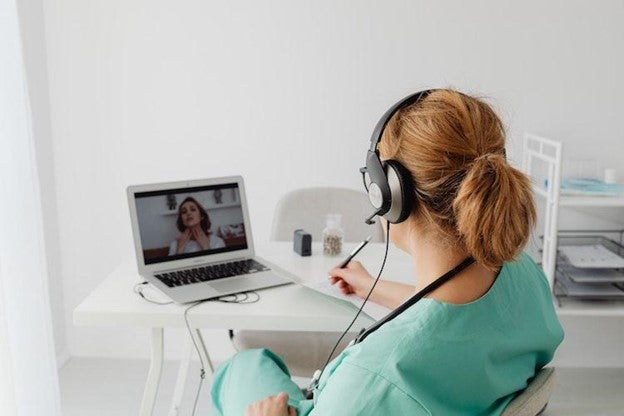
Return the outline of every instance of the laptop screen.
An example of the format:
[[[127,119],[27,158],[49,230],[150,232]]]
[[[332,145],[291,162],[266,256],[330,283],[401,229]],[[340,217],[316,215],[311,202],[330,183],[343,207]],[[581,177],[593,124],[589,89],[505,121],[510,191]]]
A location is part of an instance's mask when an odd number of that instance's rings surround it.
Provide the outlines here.
[[[134,193],[137,218],[142,250],[145,264],[152,264],[244,249],[248,247],[238,183],[228,183],[215,185]]]

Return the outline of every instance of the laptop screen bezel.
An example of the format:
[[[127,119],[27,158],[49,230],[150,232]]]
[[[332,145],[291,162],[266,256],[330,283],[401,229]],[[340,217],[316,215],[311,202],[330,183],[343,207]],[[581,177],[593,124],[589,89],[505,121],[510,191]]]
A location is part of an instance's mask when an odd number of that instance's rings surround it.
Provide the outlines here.
[[[223,177],[207,179],[129,186],[127,190],[127,197],[130,213],[133,237],[137,264],[140,274],[151,274],[161,271],[175,269],[182,269],[208,263],[214,263],[254,257],[255,253],[252,233],[244,183],[242,176]],[[200,255],[188,258],[165,261],[149,264],[145,263],[136,208],[136,194],[186,188],[206,187],[210,186],[230,184],[234,183],[238,186],[247,244],[248,248],[220,253]]]

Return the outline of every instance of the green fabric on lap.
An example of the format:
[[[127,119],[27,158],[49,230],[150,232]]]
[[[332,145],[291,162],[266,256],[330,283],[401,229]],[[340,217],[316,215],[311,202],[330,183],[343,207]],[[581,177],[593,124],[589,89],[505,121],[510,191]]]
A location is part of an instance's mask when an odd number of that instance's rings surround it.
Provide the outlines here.
[[[309,412],[309,408],[312,407],[312,400],[306,400],[300,390],[299,386],[291,380],[289,372],[283,361],[271,351],[266,349],[254,349],[241,351],[221,366],[214,375],[211,395],[217,416],[242,416],[246,408],[254,402],[282,392],[288,393],[290,405],[297,408],[300,414]]]

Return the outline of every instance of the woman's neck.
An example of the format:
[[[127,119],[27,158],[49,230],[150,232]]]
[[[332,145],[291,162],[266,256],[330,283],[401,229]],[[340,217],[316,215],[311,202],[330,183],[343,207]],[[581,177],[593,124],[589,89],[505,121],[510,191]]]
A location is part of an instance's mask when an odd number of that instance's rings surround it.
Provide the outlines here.
[[[410,244],[410,252],[412,256],[416,281],[416,291],[419,291],[461,263],[469,254],[465,249],[454,247],[450,244],[446,245],[425,238],[423,239],[413,239]],[[458,304],[472,302],[485,294],[493,284],[497,273],[486,268],[477,262],[462,271],[445,284],[432,292],[427,296],[443,302]]]

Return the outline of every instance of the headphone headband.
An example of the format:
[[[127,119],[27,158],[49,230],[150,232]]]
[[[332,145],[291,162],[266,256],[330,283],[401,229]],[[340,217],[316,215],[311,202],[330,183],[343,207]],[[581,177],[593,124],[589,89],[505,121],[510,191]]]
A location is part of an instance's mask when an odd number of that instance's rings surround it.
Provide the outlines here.
[[[372,135],[370,148],[367,153],[365,167],[360,169],[364,177],[365,186],[371,203],[376,210],[365,222],[372,225],[372,218],[377,215],[384,216],[390,223],[398,223],[403,221],[409,216],[415,203],[414,192],[415,191],[410,172],[396,160],[381,161],[377,146],[389,121],[395,113],[427,97],[433,90],[423,90],[404,98],[395,104],[386,111],[376,125]],[[365,176],[368,175],[368,184]]]
[[[371,145],[370,150],[375,152],[377,145],[381,139],[383,132],[393,115],[402,109],[406,108],[415,103],[416,103],[425,98],[434,91],[433,89],[428,89],[410,95],[402,99],[387,110],[382,116],[374,128],[371,138]]]

